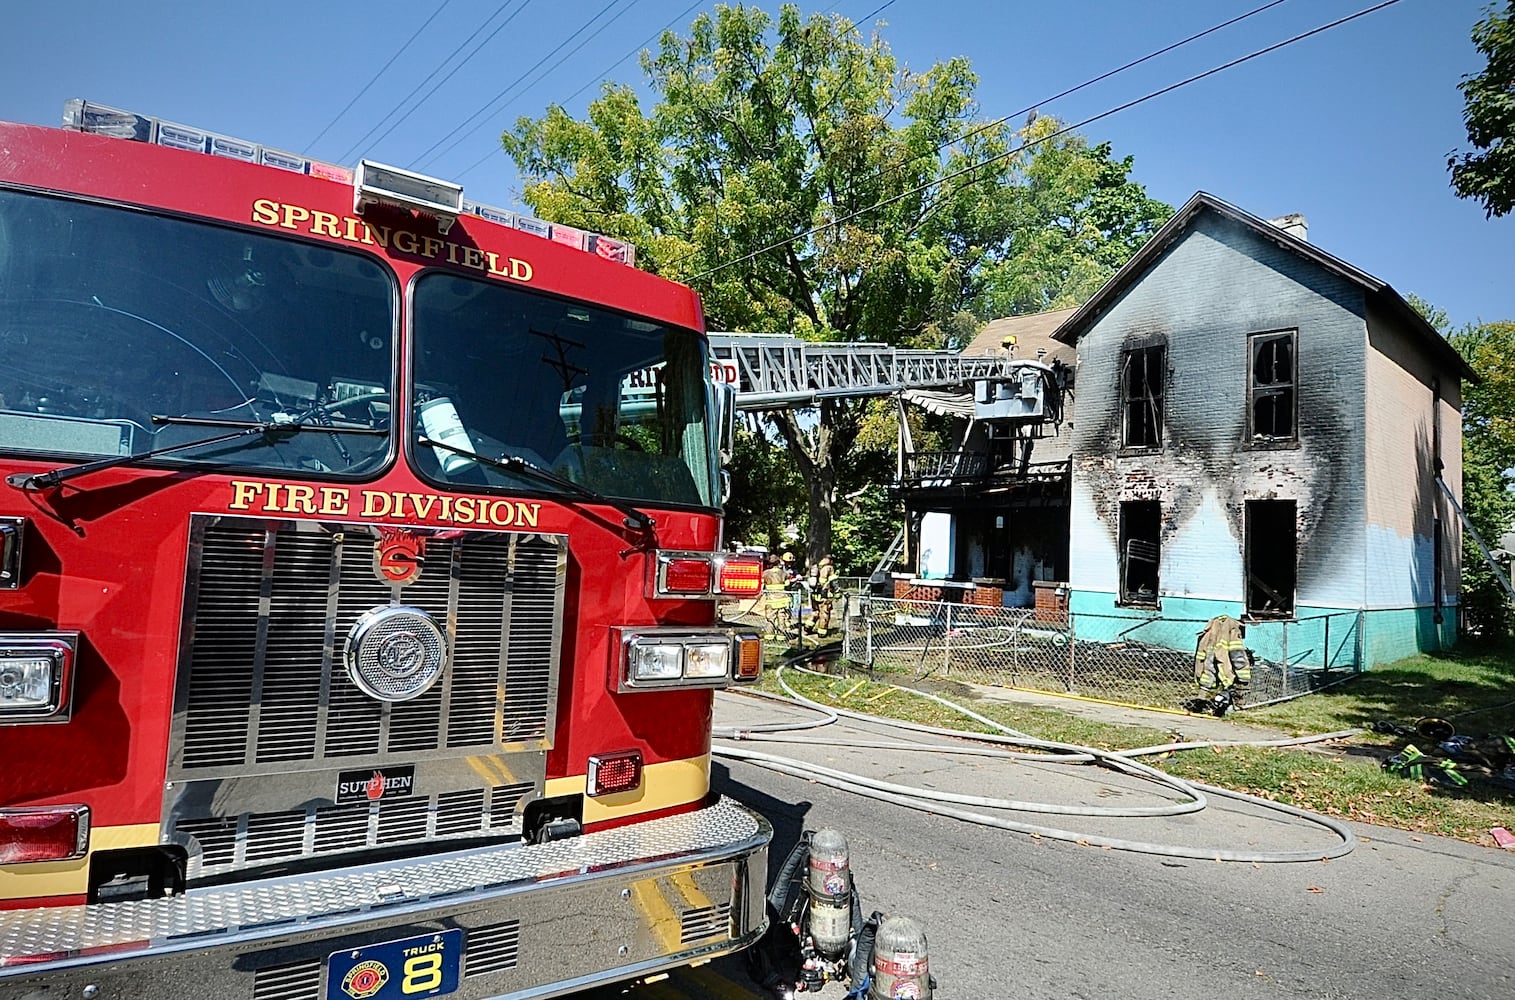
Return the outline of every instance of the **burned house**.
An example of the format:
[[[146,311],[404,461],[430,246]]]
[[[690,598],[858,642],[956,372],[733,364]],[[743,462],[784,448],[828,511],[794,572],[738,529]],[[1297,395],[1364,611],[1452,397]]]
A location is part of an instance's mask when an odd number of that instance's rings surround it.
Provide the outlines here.
[[[1266,657],[1299,665],[1377,664],[1450,644],[1456,637],[1460,558],[1461,380],[1476,377],[1462,358],[1391,286],[1307,242],[1302,216],[1269,222],[1200,192],[1053,335],[1078,351],[1078,391],[1071,432],[1069,603],[1079,635],[1127,637],[1177,649],[1192,647],[1197,623],[1223,613],[1253,624],[1247,642]]]
[[[904,403],[962,419],[960,444],[948,451],[917,450],[903,438],[897,492],[905,506],[916,570],[897,581],[895,595],[997,606],[1027,607],[1065,597],[1069,565],[1070,437],[1064,411],[1072,386],[1074,350],[1050,336],[1074,311],[1070,309],[992,321],[965,347],[964,355],[992,355],[1004,359],[1003,376],[973,382],[970,391],[915,390],[904,393]]]

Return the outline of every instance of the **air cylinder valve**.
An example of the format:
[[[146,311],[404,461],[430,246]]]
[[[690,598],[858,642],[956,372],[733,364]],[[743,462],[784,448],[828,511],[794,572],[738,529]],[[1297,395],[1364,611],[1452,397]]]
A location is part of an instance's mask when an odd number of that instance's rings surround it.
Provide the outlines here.
[[[813,833],[809,843],[809,873],[806,885],[810,903],[807,929],[817,951],[823,956],[834,960],[847,950],[852,935],[852,881],[846,839],[839,831],[822,829]]]
[[[869,1000],[930,1000],[932,993],[932,981],[929,973],[926,935],[920,923],[910,917],[892,916],[883,921],[878,930],[874,944],[873,968],[869,990]]]

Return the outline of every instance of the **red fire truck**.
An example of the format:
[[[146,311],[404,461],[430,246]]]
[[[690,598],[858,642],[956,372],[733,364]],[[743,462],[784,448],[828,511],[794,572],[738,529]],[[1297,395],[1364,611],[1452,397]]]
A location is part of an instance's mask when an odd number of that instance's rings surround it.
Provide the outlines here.
[[[388,1000],[410,997],[540,997],[649,973],[740,949],[762,935],[768,823],[708,786],[713,690],[759,675],[759,637],[717,623],[719,598],[757,593],[759,565],[721,554],[719,443],[723,397],[713,384],[697,295],[630,266],[628,245],[466,201],[458,185],[367,161],[350,170],[163,120],[70,101],[64,129],[0,124],[0,950],[0,997]]]

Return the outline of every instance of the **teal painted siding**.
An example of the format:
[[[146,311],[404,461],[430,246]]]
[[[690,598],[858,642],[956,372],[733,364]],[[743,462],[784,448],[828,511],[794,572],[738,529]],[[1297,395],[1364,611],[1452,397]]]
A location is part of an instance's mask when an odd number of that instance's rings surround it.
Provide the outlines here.
[[[1363,670],[1390,663],[1426,650],[1446,648],[1456,640],[1456,607],[1446,609],[1443,624],[1436,625],[1432,607],[1358,612],[1354,609],[1300,606],[1294,620],[1246,623],[1246,645],[1262,660],[1302,667],[1353,668],[1361,661]],[[1175,650],[1193,651],[1198,634],[1209,619],[1223,614],[1240,619],[1244,611],[1238,602],[1164,596],[1158,612],[1117,605],[1113,593],[1072,590],[1068,598],[1074,633],[1079,640],[1108,643],[1137,641]]]
[[[1458,607],[1450,606],[1443,610],[1443,623],[1435,623],[1435,610],[1430,607],[1370,611],[1366,613],[1365,629],[1367,662],[1369,667],[1391,663],[1422,652],[1448,648],[1456,642]]]

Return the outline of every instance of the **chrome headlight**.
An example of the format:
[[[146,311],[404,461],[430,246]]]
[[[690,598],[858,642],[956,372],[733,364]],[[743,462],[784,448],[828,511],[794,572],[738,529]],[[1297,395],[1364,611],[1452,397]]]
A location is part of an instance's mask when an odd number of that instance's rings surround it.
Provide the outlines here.
[[[0,633],[0,724],[27,721],[61,721],[67,719],[70,708],[73,668],[79,633],[43,632],[39,633]]]
[[[677,688],[704,688],[724,686],[731,682],[735,639],[731,633],[723,631],[697,631],[675,628],[622,629],[616,649],[619,655],[614,666],[614,684],[618,691]]]

